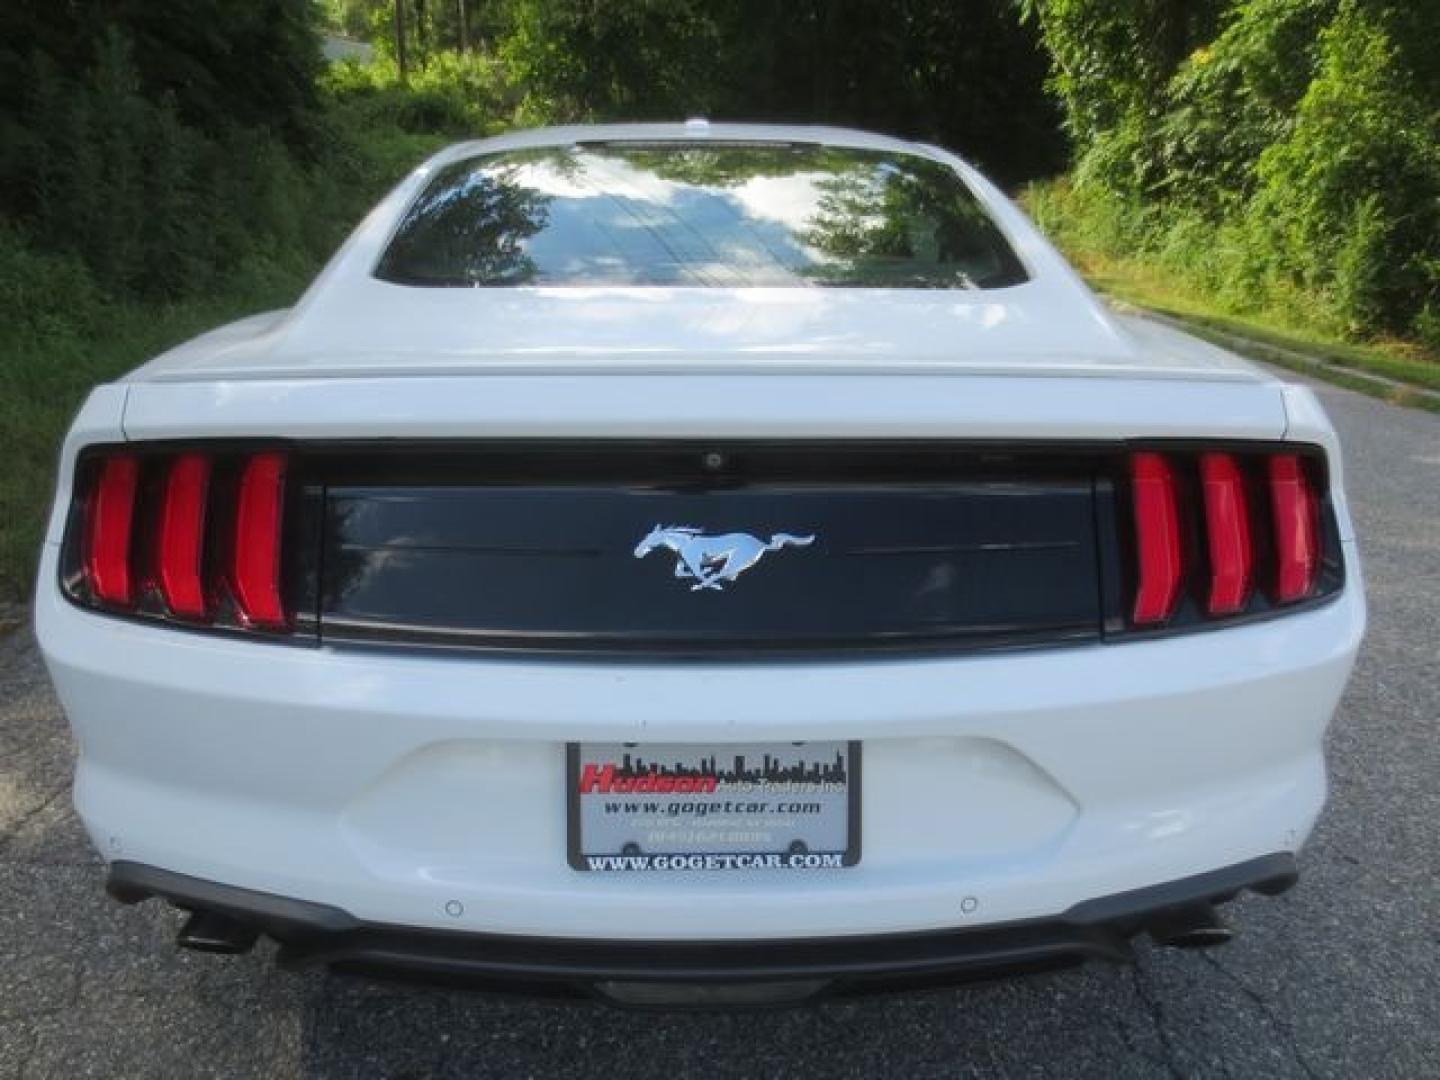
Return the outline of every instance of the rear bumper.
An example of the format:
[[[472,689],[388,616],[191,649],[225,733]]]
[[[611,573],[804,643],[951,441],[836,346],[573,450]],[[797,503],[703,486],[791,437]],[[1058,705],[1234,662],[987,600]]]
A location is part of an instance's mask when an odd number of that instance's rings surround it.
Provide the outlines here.
[[[75,805],[102,855],[344,911],[365,924],[530,938],[644,942],[856,937],[986,927],[1053,918],[1085,902],[1300,848],[1324,802],[1323,734],[1346,681],[1365,622],[1357,555],[1347,543],[1348,584],[1332,604],[1269,622],[1142,642],[924,659],[765,664],[617,663],[440,656],[285,647],[180,633],[83,612],[43,585],[35,607],[39,641],[81,747]],[[566,863],[565,750],[567,741],[760,743],[859,739],[863,750],[862,861],[846,870],[581,874]],[[40,581],[55,582],[55,549],[47,545]]]
[[[1131,958],[1130,938],[1176,915],[1228,901],[1243,889],[1276,896],[1298,880],[1294,856],[1279,852],[1184,879],[1087,901],[1057,916],[976,929],[777,941],[604,941],[439,932],[365,923],[340,909],[218,884],[130,862],[111,863],[107,888],[114,898],[127,904],[158,897],[186,910],[217,913],[263,931],[280,942],[279,962],[292,968],[323,964],[348,972],[460,983],[477,987],[565,996],[596,995],[622,1005],[781,1004],[824,996],[936,986],[1073,965],[1090,960],[1125,962]]]

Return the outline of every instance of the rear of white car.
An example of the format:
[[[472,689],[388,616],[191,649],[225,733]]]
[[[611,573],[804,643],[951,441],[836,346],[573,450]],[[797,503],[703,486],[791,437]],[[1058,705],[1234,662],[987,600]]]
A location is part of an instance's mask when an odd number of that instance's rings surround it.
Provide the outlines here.
[[[1104,312],[1010,204],[948,154],[852,132],[691,125],[530,133],[455,149],[418,171],[370,217],[297,308],[209,334],[91,396],[67,440],[35,607],[39,640],[81,745],[75,800],[122,900],[161,896],[195,913],[181,941],[234,951],[268,932],[288,959],[601,994],[623,1003],[783,1000],[1125,955],[1132,935],[1197,945],[1224,937],[1212,906],[1241,890],[1282,891],[1325,797],[1322,739],[1364,630],[1363,595],[1334,436],[1313,397],[1182,335]],[[603,174],[610,201],[684,208],[697,187],[738,206],[791,206],[769,156],[746,161],[750,171],[696,181],[697,158],[638,177],[622,170],[668,147],[696,155],[710,147],[828,147],[954,168],[1014,253],[1018,271],[988,287],[574,284],[447,288],[386,274],[398,228],[453,167],[511,152],[551,216],[519,246],[548,267],[541,240]],[[573,155],[541,183],[534,155],[558,147]],[[667,225],[641,221],[646,243],[678,244]]]

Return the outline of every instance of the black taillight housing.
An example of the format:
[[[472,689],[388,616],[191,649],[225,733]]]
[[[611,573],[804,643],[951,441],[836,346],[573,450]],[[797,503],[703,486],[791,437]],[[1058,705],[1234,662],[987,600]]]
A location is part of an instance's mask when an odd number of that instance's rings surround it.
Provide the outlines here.
[[[146,620],[285,638],[304,632],[313,621],[312,582],[307,572],[312,556],[295,542],[294,513],[303,493],[293,479],[289,453],[282,447],[255,445],[157,445],[89,448],[79,459],[61,566],[62,588],[71,600],[85,607]]]
[[[468,484],[543,474],[550,447],[440,443],[378,448],[372,443],[283,444],[246,439],[99,445],[85,449],[78,459],[60,565],[60,585],[70,602],[117,617],[293,644],[317,644],[322,623],[344,635],[343,590],[356,586],[354,567],[376,562],[356,506],[334,494],[361,485]],[[1319,447],[1280,443],[1173,441],[1022,447],[1032,470],[1055,469],[1079,494],[1085,543],[1093,546],[1096,573],[1076,586],[1097,600],[1098,623],[1089,639],[1123,640],[1224,626],[1301,611],[1326,602],[1343,589],[1345,571],[1325,452]],[[904,477],[971,468],[982,478],[1007,468],[1015,448],[985,443],[906,450]],[[1075,536],[1056,532],[1043,549],[1075,547]],[[1026,578],[1016,591],[1057,588],[1055,581]],[[654,447],[633,450],[646,469],[655,469]],[[996,543],[1010,551],[1002,525]],[[593,447],[579,457],[590,468]]]
[[[1186,443],[1137,447],[1125,456],[1115,488],[1121,616],[1111,628],[1114,633],[1191,628],[1302,609],[1337,593],[1343,585],[1343,563],[1323,452],[1317,448],[1251,444],[1203,445]]]

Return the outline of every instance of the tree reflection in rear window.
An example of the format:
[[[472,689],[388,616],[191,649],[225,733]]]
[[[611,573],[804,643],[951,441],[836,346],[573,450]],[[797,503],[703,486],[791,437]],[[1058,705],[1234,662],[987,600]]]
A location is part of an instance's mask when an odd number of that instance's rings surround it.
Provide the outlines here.
[[[511,286],[836,287],[978,289],[1015,285],[1027,279],[1022,264],[979,202],[950,167],[924,157],[871,150],[773,143],[605,143],[521,150],[476,156],[442,167],[408,209],[374,273],[383,280],[406,285],[444,287]]]

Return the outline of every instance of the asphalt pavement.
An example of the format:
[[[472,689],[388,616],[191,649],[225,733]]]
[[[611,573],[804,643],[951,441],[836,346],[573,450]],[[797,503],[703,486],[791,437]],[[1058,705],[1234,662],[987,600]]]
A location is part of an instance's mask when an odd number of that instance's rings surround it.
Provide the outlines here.
[[[171,944],[180,918],[156,902],[123,909],[103,896],[101,868],[70,807],[71,741],[27,628],[0,632],[0,1076],[544,1077],[642,1078],[1027,1076],[1440,1077],[1440,576],[1440,418],[1326,387],[1321,393],[1345,440],[1349,490],[1363,545],[1372,624],[1358,668],[1330,736],[1331,802],[1302,859],[1302,884],[1278,901],[1247,897],[1228,909],[1239,936],[1226,948],[1201,954],[1142,949],[1137,967],[1085,969],[922,995],[880,998],[771,1013],[654,1014],[415,988],[275,970],[268,947],[235,959],[180,953]]]

